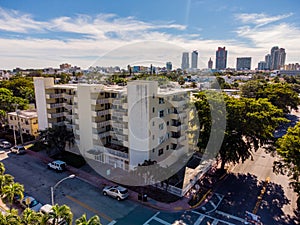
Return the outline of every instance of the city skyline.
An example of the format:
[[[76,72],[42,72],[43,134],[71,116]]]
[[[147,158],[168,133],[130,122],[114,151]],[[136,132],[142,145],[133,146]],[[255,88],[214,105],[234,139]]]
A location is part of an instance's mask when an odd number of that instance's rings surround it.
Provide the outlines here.
[[[181,2],[177,0],[171,3],[154,1],[143,3],[136,1],[114,3],[105,1],[90,1],[89,4],[81,0],[74,2],[69,0],[61,1],[42,2],[34,0],[30,0],[25,2],[13,1],[2,2],[0,9],[0,36],[1,42],[0,69],[55,67],[65,62],[79,66],[84,69],[94,65],[105,66],[117,66],[125,67],[129,64],[144,62],[158,62],[163,66],[168,60],[178,69],[181,64],[182,52],[190,52],[196,49],[199,53],[198,62],[198,68],[206,68],[210,56],[215,62],[215,50],[220,46],[225,46],[228,51],[227,67],[235,68],[236,58],[247,56],[252,57],[252,67],[256,69],[258,62],[263,61],[266,53],[274,46],[281,46],[287,50],[286,64],[300,62],[300,15],[296,10],[300,4],[296,2],[285,2],[277,1],[273,4],[266,7],[267,1],[241,2],[237,0],[213,1],[207,2],[199,0]],[[145,43],[152,43],[156,48],[148,48],[144,51]],[[174,46],[178,49],[174,52]],[[178,8],[182,9],[179,13]]]

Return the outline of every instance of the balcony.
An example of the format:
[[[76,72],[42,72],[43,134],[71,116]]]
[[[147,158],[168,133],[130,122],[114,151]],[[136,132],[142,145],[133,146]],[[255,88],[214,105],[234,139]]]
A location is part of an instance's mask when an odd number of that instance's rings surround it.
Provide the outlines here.
[[[124,158],[128,159],[128,148],[126,147],[113,144],[108,144],[104,145],[105,147],[105,152],[109,154],[123,158]]]
[[[92,112],[92,116],[96,117],[99,116],[111,114],[111,112],[108,108],[107,110],[103,110],[95,111]]]
[[[63,98],[64,96],[64,94],[63,93],[60,93],[56,94],[46,94],[46,99],[52,99]]]
[[[99,128],[104,127],[108,125],[110,125],[111,121],[104,121],[102,122],[93,122],[92,125],[93,128]]]
[[[69,104],[65,104],[64,107],[68,110],[72,110],[74,106]]]
[[[172,98],[170,102],[171,102],[172,106],[176,108],[184,106],[187,102],[187,99],[183,98]]]
[[[48,118],[53,118],[51,119],[56,118],[57,118],[65,116],[65,112],[59,112],[61,113],[56,113],[48,114]]]
[[[65,103],[53,103],[51,104],[47,104],[47,109],[60,108],[64,107],[65,105]]]
[[[111,101],[107,98],[103,99],[96,99],[98,100],[92,99],[92,103],[91,101],[92,105],[105,104],[110,102]]]

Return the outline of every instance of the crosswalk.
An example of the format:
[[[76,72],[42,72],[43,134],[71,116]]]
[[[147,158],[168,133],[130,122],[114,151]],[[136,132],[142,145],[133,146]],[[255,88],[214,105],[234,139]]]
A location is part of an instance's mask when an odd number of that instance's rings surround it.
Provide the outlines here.
[[[181,217],[174,221],[168,220],[170,221],[168,221],[164,219],[160,216],[161,212],[158,212],[146,221],[143,225],[191,225],[208,225],[206,224],[215,225],[230,225],[243,224],[244,220],[241,218],[236,217],[232,215],[226,214],[227,217],[231,217],[232,221],[236,219],[236,222],[229,222],[219,218],[216,218],[212,216],[205,214],[200,213],[196,211],[188,211],[191,213],[186,218],[182,218],[182,215]],[[225,213],[221,215],[224,216]],[[190,215],[193,214],[193,216]]]

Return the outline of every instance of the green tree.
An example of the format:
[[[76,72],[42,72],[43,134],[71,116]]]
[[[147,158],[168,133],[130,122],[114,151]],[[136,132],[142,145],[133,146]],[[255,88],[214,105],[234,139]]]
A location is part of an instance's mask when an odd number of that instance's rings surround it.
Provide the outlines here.
[[[11,185],[14,181],[14,177],[13,177],[9,174],[2,174],[4,175],[0,175],[0,188],[2,193],[2,188],[7,185]]]
[[[48,154],[51,155],[61,154],[64,151],[67,144],[71,145],[74,144],[75,138],[73,132],[67,129],[68,128],[64,125],[62,126],[55,126],[52,128],[47,128],[46,130],[40,131],[40,136],[43,141],[48,143],[48,144],[50,148],[48,148]]]
[[[20,225],[21,223],[21,222],[20,218],[18,214],[18,210],[14,209],[12,209],[9,213],[3,214],[5,213],[0,213],[0,224],[3,225]]]
[[[300,103],[300,101],[298,95],[293,89],[292,85],[278,83],[280,84],[268,84],[265,88],[260,90],[257,97],[260,98],[266,98],[274,105],[283,110],[284,113],[288,113],[293,109],[297,110]]]
[[[5,171],[5,167],[3,163],[1,161],[0,164],[0,175],[4,175]]]
[[[300,123],[298,122],[295,127],[289,128],[286,134],[281,138],[277,142],[277,153],[282,158],[274,163],[274,170],[275,172],[287,175],[291,180],[290,184],[298,195],[298,202],[297,200],[298,209],[300,209]]]
[[[258,92],[262,90],[266,85],[265,81],[257,80],[252,80],[248,81],[242,85],[241,86],[240,91],[241,89],[241,95],[242,97],[253,98],[257,98],[258,96]]]
[[[5,185],[2,189],[1,199],[8,201],[10,205],[10,211],[12,208],[13,201],[15,196],[19,196],[22,200],[24,196],[24,186],[19,183],[16,182],[9,185]]]
[[[34,86],[32,78],[16,77],[6,81],[2,81],[0,84],[0,88],[1,87],[11,90],[13,94],[15,97],[19,97],[23,99],[26,99],[27,95],[26,93],[29,92],[33,95],[32,97],[34,98]]]
[[[41,224],[41,220],[43,215],[41,213],[37,212],[34,211],[28,208],[26,208],[23,212],[21,217],[20,220],[21,218],[21,223],[19,224],[30,225],[37,225]]]
[[[72,224],[73,216],[73,215],[70,208],[66,205],[59,206],[58,204],[57,204],[52,207],[52,212],[48,214],[48,222],[49,220],[52,224],[53,225],[57,225],[59,221],[63,221],[62,220],[66,221],[67,224]]]
[[[99,217],[96,215],[95,215],[88,220],[86,216],[86,214],[83,214],[80,218],[76,219],[75,224],[78,225],[101,225],[101,223]]]
[[[212,128],[214,123],[221,123],[225,115],[226,125],[224,139],[221,145],[218,149],[217,155],[222,161],[221,168],[224,169],[226,163],[232,162],[233,163],[243,162],[252,155],[252,151],[257,149],[273,139],[273,133],[280,123],[288,121],[282,117],[283,115],[282,111],[271,104],[267,99],[235,98],[224,95],[224,98],[226,106],[226,112],[220,108],[219,110],[216,105],[213,110],[211,102],[218,102],[216,95],[208,96],[202,93],[201,93],[196,96],[197,99],[195,103],[196,109],[197,109],[200,123],[200,135],[199,146],[201,150],[207,148],[208,142],[216,136],[221,135],[216,132],[223,131],[218,129],[212,130]],[[214,111],[218,111],[214,119],[212,119],[211,115]],[[212,142],[217,142],[217,140],[213,140]]]
[[[184,85],[185,83],[184,77],[182,76],[181,75],[178,79],[178,84],[180,85]]]

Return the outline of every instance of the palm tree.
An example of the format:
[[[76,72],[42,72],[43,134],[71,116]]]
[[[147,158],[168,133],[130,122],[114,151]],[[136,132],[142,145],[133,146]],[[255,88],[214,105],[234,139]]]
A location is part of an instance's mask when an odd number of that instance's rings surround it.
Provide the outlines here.
[[[5,167],[3,163],[1,161],[0,164],[0,175],[4,175],[5,169]]]
[[[76,219],[76,220],[75,224],[78,225],[101,225],[100,219],[99,218],[97,215],[95,215],[88,220],[87,221],[86,214],[83,214],[80,218]]]
[[[0,191],[2,191],[2,189],[4,186],[12,184],[14,181],[14,177],[8,174],[3,174],[5,175],[0,175]]]
[[[14,198],[14,197],[18,195],[21,198],[19,199],[23,199],[24,195],[24,186],[19,183],[16,182],[9,185],[5,185],[2,189],[2,191],[1,198],[9,202],[10,204],[10,211],[11,211]]]
[[[18,214],[18,210],[14,209],[13,209],[8,213],[6,214],[0,213],[0,224],[3,225],[20,225],[20,218]]]
[[[52,222],[52,225],[57,225],[58,223],[58,221],[64,220],[68,224],[72,224],[73,216],[72,212],[71,211],[70,207],[69,207],[65,205],[60,206],[57,204],[52,207],[52,212],[47,215],[49,215],[48,220]]]
[[[28,208],[27,208],[23,211],[21,219],[21,224],[28,225],[35,225],[40,224],[43,215],[40,213],[38,213]]]

